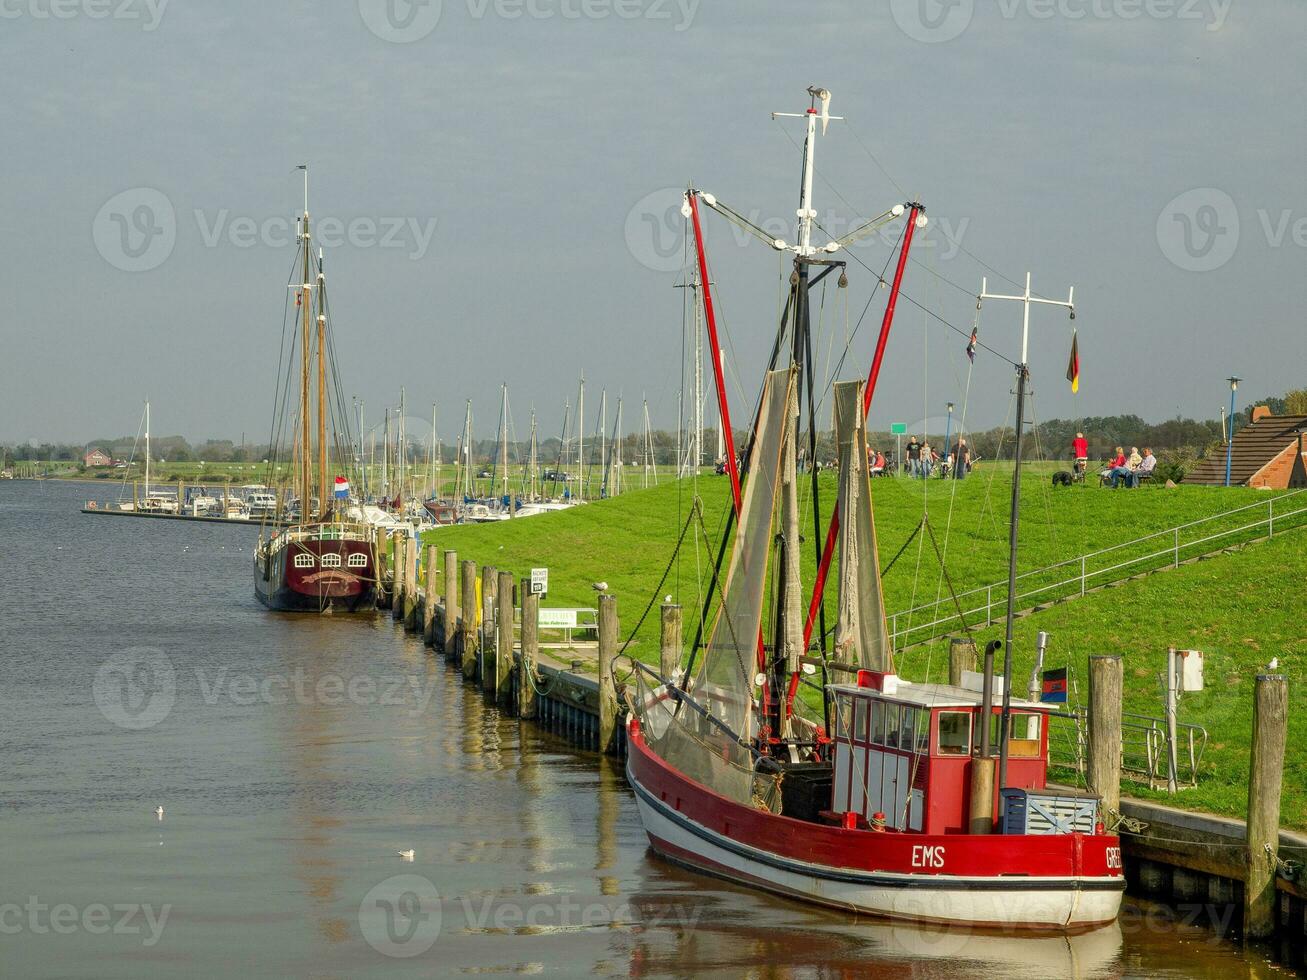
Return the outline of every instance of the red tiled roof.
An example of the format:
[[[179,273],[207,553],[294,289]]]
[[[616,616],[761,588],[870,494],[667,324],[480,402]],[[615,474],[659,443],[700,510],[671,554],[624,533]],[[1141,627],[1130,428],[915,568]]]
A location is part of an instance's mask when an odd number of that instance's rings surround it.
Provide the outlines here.
[[[1231,485],[1244,485],[1261,469],[1297,440],[1297,428],[1307,428],[1307,416],[1267,416],[1249,424],[1235,434],[1231,456]],[[1211,454],[1186,474],[1182,483],[1201,485],[1225,485],[1226,453],[1224,449]]]

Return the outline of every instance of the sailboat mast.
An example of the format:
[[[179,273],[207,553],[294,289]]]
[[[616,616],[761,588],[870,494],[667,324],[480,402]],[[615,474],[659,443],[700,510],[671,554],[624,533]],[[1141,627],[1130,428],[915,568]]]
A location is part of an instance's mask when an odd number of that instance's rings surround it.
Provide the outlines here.
[[[434,400],[431,404],[431,443],[426,452],[426,462],[427,478],[431,483],[431,497],[440,497],[440,488],[435,483],[435,404]]]
[[[507,394],[507,387],[505,383],[501,387],[501,412],[499,442],[499,466],[501,474],[501,497],[509,497],[508,450],[508,444],[507,413],[508,409]]]
[[[538,473],[538,458],[536,413],[533,407],[531,414],[529,453],[526,480],[527,485],[526,490],[528,499],[535,500],[537,495],[536,493]]]
[[[332,498],[328,493],[328,451],[326,435],[326,339],[325,284],[322,262],[323,256],[319,248],[317,278],[317,446],[319,472],[318,486],[319,490],[319,515],[326,516],[330,511]]]
[[[383,498],[390,500],[389,464],[390,448],[390,409],[387,405],[384,416],[381,479],[381,487]]]
[[[145,463],[144,488],[145,495],[147,498],[149,494],[150,474],[150,457],[151,453],[150,440],[150,404],[148,398],[145,404],[145,455],[146,459]]]
[[[579,385],[578,408],[576,418],[577,422],[576,427],[578,435],[577,464],[577,484],[579,488],[580,498],[584,500],[587,496],[584,481],[584,392],[585,388],[584,375],[582,374]]]
[[[300,430],[299,521],[301,525],[308,519],[312,487],[312,461],[311,450],[312,442],[310,400],[311,343],[310,321],[312,300],[311,269],[311,246],[308,201],[308,170],[304,167],[305,206],[301,223],[302,280],[298,304],[301,308],[301,327]]]

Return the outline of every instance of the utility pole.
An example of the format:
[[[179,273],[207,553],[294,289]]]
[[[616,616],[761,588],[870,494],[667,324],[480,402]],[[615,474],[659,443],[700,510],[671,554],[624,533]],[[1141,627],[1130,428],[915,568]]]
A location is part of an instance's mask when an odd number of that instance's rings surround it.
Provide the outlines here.
[[[1016,428],[1014,444],[1014,471],[1012,480],[1007,599],[1004,652],[1004,680],[1002,700],[998,789],[1006,785],[1009,751],[1009,731],[1011,712],[1012,651],[1013,625],[1015,611],[1022,446],[1026,389],[1029,377],[1028,362],[1028,346],[1030,305],[1036,303],[1067,308],[1074,320],[1073,287],[1069,289],[1067,301],[1048,300],[1032,295],[1028,271],[1023,295],[988,294],[986,278],[982,278],[982,290],[977,300],[977,311],[985,299],[1014,301],[1023,303],[1022,342],[1020,363],[1016,366],[1017,382]],[[988,740],[989,722],[986,718],[982,725],[981,739]]]

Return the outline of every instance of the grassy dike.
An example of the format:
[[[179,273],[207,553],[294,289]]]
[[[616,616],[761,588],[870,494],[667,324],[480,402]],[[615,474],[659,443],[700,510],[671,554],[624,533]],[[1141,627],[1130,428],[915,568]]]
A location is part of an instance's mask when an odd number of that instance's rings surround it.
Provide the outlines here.
[[[1203,724],[1211,735],[1198,788],[1182,791],[1174,803],[1236,816],[1244,811],[1253,678],[1276,655],[1290,678],[1290,732],[1283,812],[1285,825],[1307,828],[1307,714],[1306,680],[1307,640],[1301,627],[1301,569],[1307,556],[1307,530],[1292,530],[1307,521],[1277,520],[1277,539],[1052,606],[1017,622],[1014,674],[1022,688],[1032,666],[1035,631],[1051,633],[1047,666],[1070,665],[1074,700],[1086,701],[1087,656],[1113,651],[1126,655],[1126,710],[1161,715],[1160,677],[1167,645],[1204,650],[1208,689],[1182,698],[1179,720]],[[700,582],[706,586],[716,548],[691,532],[662,589],[657,588],[693,499],[696,482],[687,479],[527,520],[444,528],[427,533],[426,542],[521,576],[537,565],[550,568],[549,606],[594,606],[593,583],[603,581],[618,598],[624,641],[651,598],[669,595],[684,605],[687,642],[698,620]],[[1189,487],[1110,491],[1092,486],[1052,489],[1046,475],[1034,471],[1023,485],[1020,569],[1035,569],[1251,504],[1250,510],[1181,532],[1182,545],[1265,515],[1266,491]],[[889,564],[927,511],[945,556],[949,576],[958,592],[1005,579],[1009,493],[1008,469],[978,469],[964,482],[880,479],[873,484],[882,567]],[[919,534],[884,577],[887,609],[893,613],[948,594],[931,545]],[[947,669],[947,638],[901,650],[897,666],[908,679],[940,679]],[[730,496],[724,478],[702,477],[697,482],[708,530],[716,537]],[[657,660],[658,620],[656,608],[636,632],[628,652],[649,663]],[[1103,568],[1165,547],[1158,539],[1117,550],[1097,562]],[[805,522],[804,577],[810,583],[815,567],[810,515]],[[1230,543],[1224,539],[1183,551],[1183,558]],[[980,640],[1001,635],[1001,627],[984,628],[983,618],[976,633]],[[833,500],[834,479],[823,475],[823,500]],[[828,625],[833,624],[834,591],[827,597]],[[1280,510],[1307,505],[1307,500],[1285,500]],[[1151,795],[1128,783],[1136,795]]]

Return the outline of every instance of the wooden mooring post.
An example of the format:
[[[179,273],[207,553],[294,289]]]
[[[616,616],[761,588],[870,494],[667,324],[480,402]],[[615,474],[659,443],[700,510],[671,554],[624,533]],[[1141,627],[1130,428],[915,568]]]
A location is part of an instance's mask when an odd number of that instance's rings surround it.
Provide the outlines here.
[[[1281,674],[1260,674],[1256,677],[1248,798],[1246,874],[1244,891],[1243,934],[1246,939],[1263,939],[1269,937],[1275,929],[1277,901],[1276,879],[1277,875],[1280,807],[1287,729],[1287,678]]]
[[[508,571],[500,571],[498,575],[497,592],[497,639],[493,681],[496,704],[504,706],[510,702],[512,691],[512,657],[514,645],[514,574]]]
[[[388,533],[383,527],[375,529],[373,563],[375,578],[375,587],[376,603],[378,607],[384,608],[387,598],[387,581],[385,571],[386,556],[388,551]]]
[[[538,637],[539,595],[531,592],[529,579],[523,579],[521,586],[522,591],[521,604],[521,660],[518,691],[518,713],[520,718],[534,720],[537,716],[536,690],[536,663],[538,655]]]
[[[661,607],[660,656],[660,674],[665,681],[670,681],[679,667],[682,650],[682,608],[680,604],[664,603]]]
[[[1089,657],[1088,762],[1087,785],[1090,792],[1102,799],[1101,819],[1110,828],[1120,811],[1120,780],[1122,756],[1122,719],[1123,665],[1121,655],[1094,655]]]
[[[618,748],[618,735],[617,728],[619,713],[616,681],[614,671],[618,647],[618,636],[619,626],[615,597],[607,594],[601,594],[598,601],[599,751],[606,753],[615,753]]]
[[[434,631],[434,616],[436,604],[438,557],[438,548],[434,545],[428,545],[425,554],[425,585],[422,606],[422,634],[423,642],[428,645],[434,645],[435,640]]]
[[[405,572],[407,565],[405,554],[407,537],[393,531],[391,538],[392,562],[392,619],[402,620],[405,601]]]
[[[445,550],[444,555],[444,605],[443,616],[442,649],[447,658],[452,658],[455,654],[457,622],[459,575],[457,555],[456,550]]]
[[[465,679],[472,680],[476,675],[479,605],[477,593],[477,566],[475,561],[465,559],[462,563],[461,583],[462,587],[462,626],[460,650],[462,672]]]
[[[417,618],[417,600],[418,560],[420,549],[420,539],[404,537],[404,584],[403,623],[406,629],[417,629],[419,624]]]
[[[493,666],[497,648],[496,637],[496,625],[498,572],[497,567],[488,565],[482,568],[482,614],[481,619],[482,631],[479,655],[481,687],[484,693],[493,693]]]
[[[977,670],[977,650],[975,642],[969,637],[954,637],[950,639],[949,656],[949,665],[948,684],[957,687],[962,685],[962,676],[964,671],[973,671]]]

